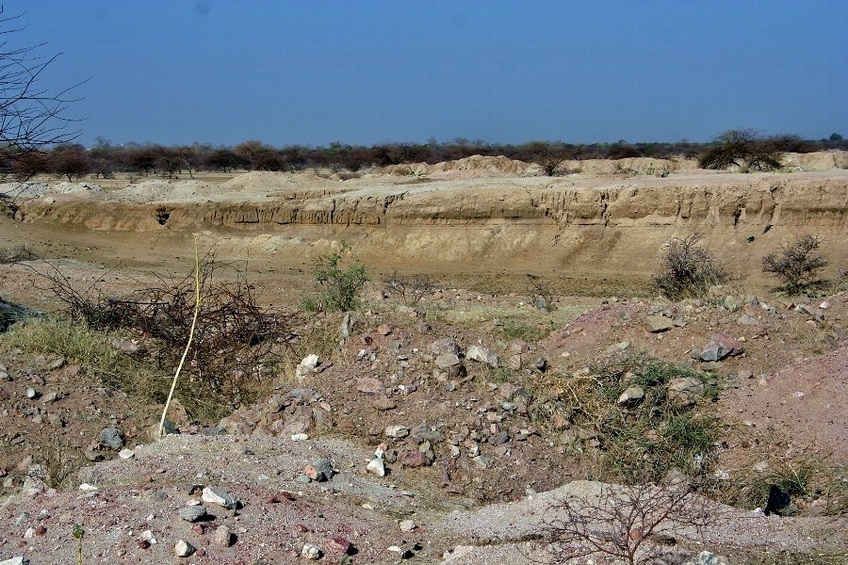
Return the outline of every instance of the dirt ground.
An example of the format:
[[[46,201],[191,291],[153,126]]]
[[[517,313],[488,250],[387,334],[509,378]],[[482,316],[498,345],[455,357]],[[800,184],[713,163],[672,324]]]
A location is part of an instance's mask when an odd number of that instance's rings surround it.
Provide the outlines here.
[[[716,474],[730,482],[814,463],[844,483],[848,466],[848,294],[835,287],[817,297],[786,297],[758,269],[761,256],[800,232],[821,235],[832,278],[848,260],[845,171],[822,160],[795,164],[797,172],[750,175],[696,171],[684,163],[587,163],[579,175],[547,180],[511,163],[475,161],[393,175],[378,171],[345,181],[320,172],[279,175],[254,173],[192,182],[154,180],[103,191],[45,192],[28,201],[18,198],[16,218],[0,217],[0,248],[25,246],[44,259],[0,266],[2,298],[52,313],[62,307],[39,272],[56,267],[74,286],[118,294],[191,272],[195,233],[202,253],[214,252],[223,278],[247,277],[264,306],[295,311],[314,286],[310,272],[316,258],[348,241],[372,274],[355,331],[302,381],[280,374],[270,398],[232,413],[224,436],[184,421],[182,434],[152,444],[146,433],[162,406],[140,405],[119,391],[104,388],[73,359],[27,353],[0,340],[2,416],[0,560],[25,555],[34,563],[75,563],[74,523],[84,525],[84,563],[301,563],[305,543],[321,548],[323,562],[521,563],[548,558],[537,532],[549,503],[593,476],[561,431],[540,425],[520,410],[504,408],[540,377],[531,365],[541,356],[552,380],[572,375],[617,352],[638,352],[703,369],[690,355],[720,332],[742,342],[745,352],[707,367],[723,384],[711,411],[725,422]],[[706,548],[733,563],[838,563],[847,560],[843,521],[827,509],[846,502],[834,493],[813,492],[794,501],[795,516],[765,516],[751,508],[721,507],[721,519],[707,532],[676,532],[673,562],[682,562]],[[672,303],[653,295],[648,282],[663,240],[697,230],[738,278],[706,300]],[[465,351],[476,343],[498,353],[507,372],[466,360],[466,377],[443,379],[434,366],[432,345],[449,336]],[[178,516],[179,509],[200,497],[194,485],[218,487],[238,497],[244,507],[232,511],[208,502],[209,515],[193,525]],[[405,307],[381,280],[394,272],[429,274],[436,286],[413,308]],[[58,491],[45,484],[38,465],[60,465],[63,457],[79,458],[85,450],[106,458],[71,475]],[[128,460],[98,445],[98,434],[110,425],[121,429],[134,456]],[[385,478],[368,473],[366,465],[379,447],[397,452]],[[401,465],[425,435],[434,455],[432,465]],[[336,471],[327,482],[304,481],[306,467],[326,458]],[[541,283],[556,296],[551,312],[535,310],[532,286]],[[650,332],[650,317],[661,314],[677,321],[667,332]],[[200,550],[188,557],[174,557],[174,544],[182,538]],[[230,545],[216,543],[215,532],[224,525],[236,536]],[[309,320],[337,332],[341,316]],[[409,428],[406,438],[385,435],[390,425]],[[660,189],[674,195],[672,206],[656,197]],[[782,552],[806,553],[792,562]]]

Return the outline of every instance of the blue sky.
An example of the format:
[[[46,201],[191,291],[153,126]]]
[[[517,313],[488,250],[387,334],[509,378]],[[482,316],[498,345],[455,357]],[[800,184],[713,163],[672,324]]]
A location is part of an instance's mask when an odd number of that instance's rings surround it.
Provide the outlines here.
[[[71,108],[76,116],[85,117],[81,142],[89,144],[99,135],[115,143],[150,142],[167,145],[197,142],[230,145],[255,138],[271,145],[306,144],[450,141],[458,137],[495,143],[521,143],[532,140],[559,140],[572,143],[707,140],[729,128],[753,128],[765,134],[792,133],[816,140],[837,132],[848,137],[848,1],[836,1],[538,0],[337,0],[4,0],[5,16],[23,13],[24,30],[5,37],[10,47],[48,42],[41,54],[64,53],[49,69],[40,85],[54,90],[89,77],[77,93],[85,98]]]

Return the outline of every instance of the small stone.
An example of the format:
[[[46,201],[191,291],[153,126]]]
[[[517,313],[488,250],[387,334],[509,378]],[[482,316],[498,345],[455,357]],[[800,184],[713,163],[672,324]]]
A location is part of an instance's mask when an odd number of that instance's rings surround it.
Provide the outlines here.
[[[364,377],[357,379],[355,387],[357,391],[368,394],[377,394],[383,392],[384,388],[385,388],[383,384],[379,379],[371,377]]]
[[[216,528],[214,533],[213,540],[216,545],[223,547],[228,547],[234,544],[234,536],[230,530],[226,525],[221,525]]]
[[[124,441],[122,432],[118,429],[114,427],[108,427],[101,430],[99,437],[99,444],[115,451],[121,450],[124,446]]]
[[[381,324],[377,327],[377,331],[380,335],[385,336],[387,336],[391,334],[393,330],[392,331],[392,327],[387,324]]]
[[[144,530],[140,535],[140,540],[148,542],[148,546],[156,544],[157,540],[151,530]]]
[[[414,521],[410,520],[404,520],[399,523],[399,527],[402,532],[410,532],[416,529],[417,526]]]
[[[331,538],[324,543],[324,547],[328,555],[339,558],[349,554],[353,547],[350,541],[342,537],[336,536]]]
[[[135,457],[135,451],[131,449],[125,448],[118,453],[119,458],[126,460],[131,459]]]
[[[81,483],[78,488],[82,491],[85,492],[93,492],[98,490],[98,487],[95,486],[88,483]]]
[[[193,523],[207,516],[207,508],[202,505],[195,505],[193,506],[187,506],[179,509],[179,517],[186,521]]]
[[[302,381],[307,377],[313,374],[314,371],[319,363],[319,357],[315,354],[308,354],[297,367],[295,371],[295,375],[298,381]]]
[[[305,441],[309,439],[309,436],[305,433],[299,433],[291,435],[291,440],[294,442],[300,442]]]
[[[386,473],[384,463],[382,458],[374,457],[369,462],[366,467],[367,471],[372,474],[378,477],[384,477]]]
[[[28,387],[26,391],[26,395],[28,399],[32,400],[37,398],[40,394],[32,387]]]
[[[330,480],[334,474],[334,471],[332,463],[329,459],[323,458],[315,461],[304,468],[304,475],[314,481],[320,482]]]
[[[60,398],[60,394],[56,391],[52,391],[42,396],[42,403],[47,404],[54,402]]]
[[[644,398],[645,394],[644,390],[639,385],[633,385],[624,390],[616,402],[621,406],[631,406],[637,404]]]
[[[401,464],[405,467],[415,468],[425,466],[429,466],[432,462],[424,452],[416,450],[414,451],[409,451],[403,454],[399,459]]]
[[[466,354],[466,358],[475,361],[486,364],[493,368],[497,368],[499,364],[499,358],[497,354],[491,350],[480,345],[475,344],[468,347]]]
[[[194,546],[188,542],[184,540],[180,539],[176,543],[174,547],[174,554],[178,557],[187,557],[193,554],[197,550]]]
[[[203,488],[201,498],[204,502],[216,504],[230,510],[234,510],[242,507],[241,503],[237,498],[226,492],[215,487],[208,487]]]
[[[304,545],[301,551],[301,556],[307,559],[314,560],[319,560],[322,555],[321,549],[316,546],[311,544],[304,544]]]
[[[652,333],[659,333],[667,331],[674,327],[674,321],[670,318],[660,315],[646,316],[646,322],[648,326],[648,331]]]
[[[699,379],[695,377],[679,377],[671,380],[668,385],[666,394],[669,401],[678,406],[693,405],[702,398],[705,392],[705,387],[703,382]]]
[[[28,565],[30,562],[26,557],[22,556],[17,556],[12,558],[0,561],[0,565]]]
[[[401,439],[406,437],[410,434],[410,430],[408,427],[400,425],[393,425],[385,428],[384,434],[388,437],[396,439]]]

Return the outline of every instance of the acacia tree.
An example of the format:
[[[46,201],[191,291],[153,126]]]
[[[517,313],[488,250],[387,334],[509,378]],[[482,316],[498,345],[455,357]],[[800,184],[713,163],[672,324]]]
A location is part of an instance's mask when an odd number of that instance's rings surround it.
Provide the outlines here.
[[[707,169],[726,169],[732,166],[745,167],[750,170],[767,171],[781,168],[782,153],[780,140],[775,138],[760,138],[755,130],[747,129],[732,129],[719,134],[712,145],[699,161],[701,167]]]
[[[9,41],[10,36],[24,29],[17,23],[21,15],[4,17],[0,6],[0,146],[5,150],[20,153],[41,149],[46,146],[71,143],[81,132],[73,127],[80,121],[67,116],[71,103],[78,101],[72,93],[81,83],[53,92],[41,83],[46,70],[61,54],[43,58],[37,53],[46,43],[23,47],[13,47]]]

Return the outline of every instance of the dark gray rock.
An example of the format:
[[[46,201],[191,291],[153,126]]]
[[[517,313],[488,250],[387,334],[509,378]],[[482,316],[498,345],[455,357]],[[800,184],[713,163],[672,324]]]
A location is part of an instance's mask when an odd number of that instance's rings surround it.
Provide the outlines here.
[[[124,440],[122,432],[118,429],[114,427],[107,427],[100,432],[99,439],[100,445],[107,447],[115,451],[120,451],[124,446]]]

